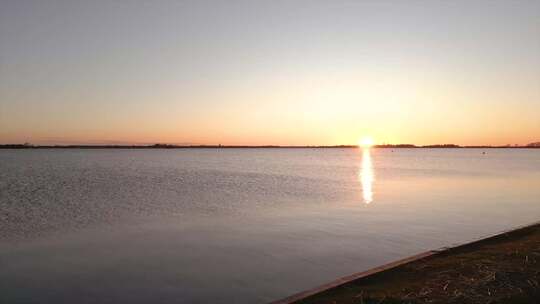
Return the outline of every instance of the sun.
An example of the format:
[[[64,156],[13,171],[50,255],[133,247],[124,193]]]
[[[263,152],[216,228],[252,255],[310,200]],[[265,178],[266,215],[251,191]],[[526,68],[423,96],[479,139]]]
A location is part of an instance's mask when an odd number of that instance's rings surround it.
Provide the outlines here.
[[[374,145],[374,141],[373,138],[368,136],[369,137],[364,137],[361,139],[360,139],[359,143],[358,143],[360,147],[367,148],[372,147]]]

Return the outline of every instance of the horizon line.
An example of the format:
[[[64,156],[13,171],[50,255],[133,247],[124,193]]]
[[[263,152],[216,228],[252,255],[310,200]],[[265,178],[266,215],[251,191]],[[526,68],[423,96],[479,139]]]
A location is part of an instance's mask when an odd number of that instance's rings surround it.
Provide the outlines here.
[[[150,144],[134,144],[130,145],[122,144],[65,144],[43,145],[35,145],[28,143],[22,144],[0,144],[0,149],[38,149],[57,148],[90,149],[109,149],[113,148],[120,149],[175,149],[198,148],[286,148],[363,148],[359,145],[352,145],[348,144],[336,145],[233,145],[211,144],[166,144],[162,143]],[[471,145],[441,144],[419,145],[413,144],[385,144],[373,145],[368,148],[540,148],[540,142],[535,142],[523,145]]]

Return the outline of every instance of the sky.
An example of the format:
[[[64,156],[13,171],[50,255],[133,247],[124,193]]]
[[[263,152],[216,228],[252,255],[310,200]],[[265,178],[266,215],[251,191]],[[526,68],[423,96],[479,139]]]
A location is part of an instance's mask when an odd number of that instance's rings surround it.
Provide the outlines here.
[[[67,144],[91,144],[104,143],[137,144],[158,143],[248,145],[321,145],[356,144],[360,138],[371,136],[377,143],[454,144],[524,144],[540,140],[540,1],[209,1],[58,1],[0,0],[0,143]]]

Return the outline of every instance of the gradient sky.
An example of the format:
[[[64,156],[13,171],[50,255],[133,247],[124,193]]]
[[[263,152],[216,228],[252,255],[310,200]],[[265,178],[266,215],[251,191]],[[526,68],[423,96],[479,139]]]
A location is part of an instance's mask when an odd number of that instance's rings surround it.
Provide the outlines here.
[[[377,143],[523,144],[540,140],[540,1],[134,1],[0,1],[0,143],[147,143],[323,145],[354,144],[363,136],[373,136]]]

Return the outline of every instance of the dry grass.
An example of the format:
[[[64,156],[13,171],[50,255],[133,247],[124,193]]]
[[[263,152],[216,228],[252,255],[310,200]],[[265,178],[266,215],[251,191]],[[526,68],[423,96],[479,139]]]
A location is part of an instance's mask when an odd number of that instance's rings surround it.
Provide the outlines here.
[[[540,303],[540,225],[535,225],[499,236],[441,252],[435,255],[360,279],[304,299],[296,303],[333,303],[337,304],[348,303],[483,303]]]

